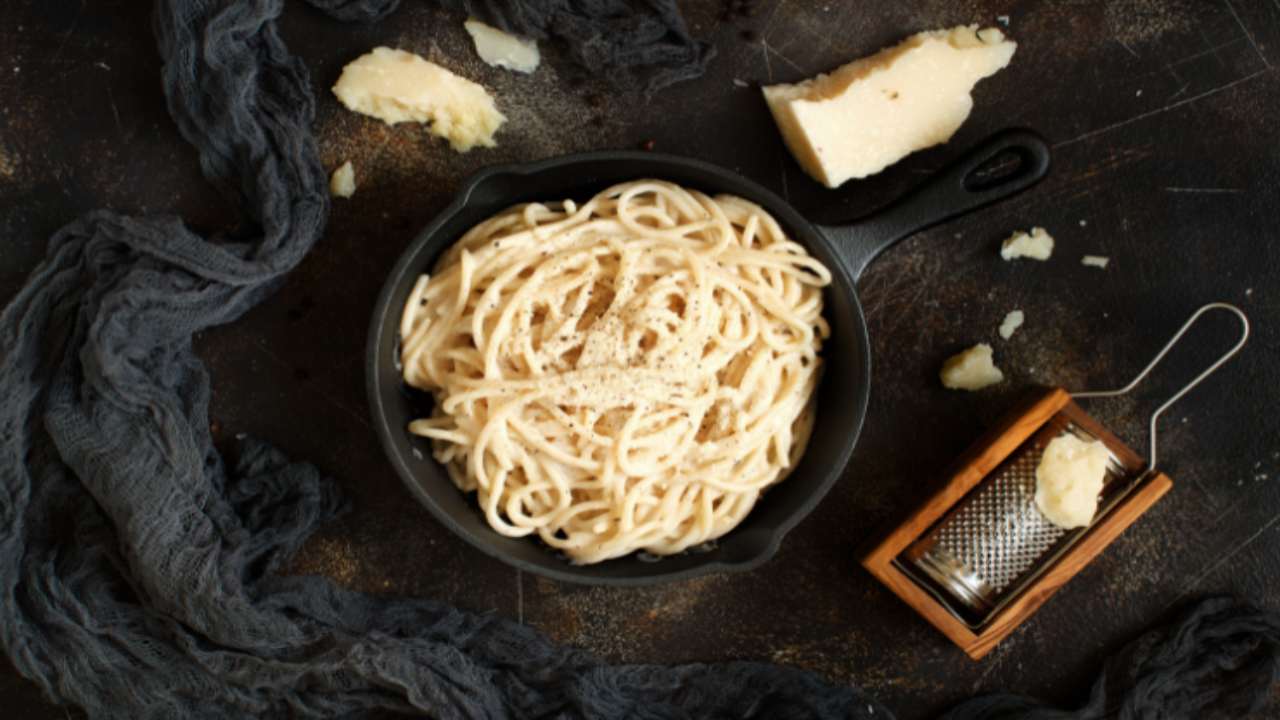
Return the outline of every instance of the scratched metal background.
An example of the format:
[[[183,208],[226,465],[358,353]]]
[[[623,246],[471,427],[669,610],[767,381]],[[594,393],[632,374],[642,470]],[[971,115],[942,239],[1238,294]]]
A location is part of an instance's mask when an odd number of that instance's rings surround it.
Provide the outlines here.
[[[441,598],[470,608],[507,614],[612,660],[670,662],[747,658],[795,664],[868,689],[906,719],[927,717],[976,692],[1006,689],[1072,703],[1108,651],[1194,596],[1222,590],[1280,607],[1280,331],[1280,231],[1280,4],[1274,0],[799,2],[757,2],[752,16],[723,22],[720,1],[684,3],[694,30],[720,49],[708,75],[645,102],[588,80],[553,56],[529,79],[479,65],[457,20],[416,2],[374,27],[345,27],[293,2],[282,25],[285,36],[310,65],[321,102],[317,129],[326,162],[354,161],[361,189],[352,200],[335,202],[328,235],[271,301],[199,341],[216,379],[213,425],[224,441],[240,431],[263,436],[337,477],[355,500],[356,512],[313,538],[292,566],[365,591]],[[754,572],[641,590],[570,587],[521,575],[463,545],[409,500],[384,460],[366,420],[362,368],[366,321],[383,276],[411,235],[444,205],[461,178],[483,164],[643,143],[723,164],[778,190],[816,219],[850,218],[875,209],[991,131],[1013,124],[1036,127],[1055,144],[1055,169],[1047,182],[1021,197],[906,241],[875,263],[861,284],[874,344],[874,379],[869,421],[847,477],[787,540],[775,561]],[[1128,378],[1192,309],[1209,300],[1232,300],[1251,313],[1257,332],[1245,354],[1176,408],[1164,425],[1164,465],[1177,489],[986,660],[974,664],[859,569],[855,550],[883,521],[903,511],[980,430],[1033,385],[1100,388]],[[58,226],[94,207],[179,214],[212,231],[236,220],[199,178],[196,163],[164,112],[146,6],[138,0],[5,2],[0,13],[0,299],[12,296]],[[827,192],[805,177],[786,155],[754,86],[760,81],[801,79],[922,29],[971,22],[993,23],[1004,14],[1021,46],[1010,68],[979,86],[973,116],[949,145],[913,156],[875,179]],[[377,43],[413,49],[488,84],[509,117],[498,149],[457,156],[413,127],[389,129],[343,111],[326,91],[345,62]],[[1199,330],[1162,378],[1133,397],[1092,406],[1100,420],[1144,449],[1144,410],[1229,340],[1226,323]],[[939,388],[935,371],[948,353],[979,340],[991,341],[1010,380],[990,393],[958,395]],[[994,252],[1000,237],[1036,223],[1051,229],[1060,244],[1049,264],[1002,264]],[[16,718],[66,718],[6,665],[0,667],[0,714]],[[996,325],[1015,306],[1027,312],[1027,325],[1009,342],[996,338]],[[1111,256],[1106,272],[1079,266],[1085,253]]]

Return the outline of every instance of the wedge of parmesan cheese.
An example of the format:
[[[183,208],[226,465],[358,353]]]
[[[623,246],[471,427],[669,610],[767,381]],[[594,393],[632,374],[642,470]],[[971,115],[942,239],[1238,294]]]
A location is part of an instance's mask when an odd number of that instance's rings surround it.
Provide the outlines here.
[[[354,194],[356,187],[354,172],[354,167],[350,161],[346,161],[332,173],[330,180],[330,190],[332,195],[337,197],[350,198]]]
[[[540,55],[536,41],[512,35],[474,19],[468,19],[463,25],[472,38],[478,55],[487,64],[527,74],[533,72],[540,64]]]
[[[970,93],[977,82],[1007,66],[1017,46],[995,27],[979,30],[977,24],[916,34],[900,44],[801,83],[772,85],[763,88],[764,97],[789,149],[806,172],[828,187],[836,187],[849,179],[871,176],[915,151],[948,141],[968,116],[974,104]]]
[[[347,65],[333,88],[334,95],[349,109],[381,120],[391,125],[403,122],[429,123],[431,133],[448,141],[455,151],[466,152],[477,146],[494,147],[494,134],[506,120],[485,88],[415,54],[396,49],[378,47]]]
[[[1028,258],[1043,261],[1047,260],[1051,257],[1054,246],[1054,239],[1043,227],[1033,227],[1029,233],[1018,231],[1003,241],[1000,252],[1002,258],[1007,261],[1019,258]]]
[[[1003,381],[1005,375],[993,364],[993,349],[989,344],[981,343],[947,359],[944,363],[940,373],[941,382],[946,388],[972,391],[976,391]]]

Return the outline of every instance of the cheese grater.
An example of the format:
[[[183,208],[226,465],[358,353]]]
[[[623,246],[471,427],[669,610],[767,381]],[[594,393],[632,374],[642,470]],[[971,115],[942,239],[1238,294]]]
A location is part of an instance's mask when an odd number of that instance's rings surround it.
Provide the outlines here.
[[[1172,487],[1171,479],[1157,470],[1157,423],[1160,415],[1240,350],[1249,336],[1248,318],[1236,307],[1215,302],[1197,310],[1130,384],[1115,390],[1071,394],[1055,388],[1010,415],[964,454],[945,484],[864,558],[863,565],[976,660],[986,654]],[[1148,459],[1143,459],[1079,407],[1072,399],[1123,396],[1143,381],[1200,317],[1214,309],[1232,313],[1242,322],[1242,336],[1227,352],[1154,411],[1149,423],[1150,445]],[[1047,443],[1064,433],[1102,442],[1110,454],[1094,520],[1085,527],[1067,530],[1050,523],[1035,505],[1035,473]]]
[[[999,601],[1012,593],[1042,558],[1068,545],[1082,530],[1065,530],[1048,521],[1035,505],[1036,471],[1046,444],[1058,435],[1071,434],[1087,442],[1101,439],[1070,420],[1062,410],[1048,421],[1045,427],[1000,466],[927,535],[907,549],[913,568],[956,598],[972,614],[980,615],[999,606]],[[1103,498],[1113,499],[1132,470],[1113,450],[1109,458]]]

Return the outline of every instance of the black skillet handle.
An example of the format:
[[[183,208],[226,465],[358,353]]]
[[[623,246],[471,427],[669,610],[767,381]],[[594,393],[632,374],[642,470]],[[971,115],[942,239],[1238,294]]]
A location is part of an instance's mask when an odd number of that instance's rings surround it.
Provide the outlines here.
[[[956,162],[942,170],[889,206],[847,226],[818,226],[848,261],[848,269],[856,280],[867,265],[884,250],[903,238],[957,216],[1009,197],[1030,187],[1046,176],[1050,165],[1050,150],[1045,140],[1033,131],[1025,129],[1008,129],[995,134]],[[1014,169],[988,178],[976,171],[1005,153],[1012,153],[1019,161]]]

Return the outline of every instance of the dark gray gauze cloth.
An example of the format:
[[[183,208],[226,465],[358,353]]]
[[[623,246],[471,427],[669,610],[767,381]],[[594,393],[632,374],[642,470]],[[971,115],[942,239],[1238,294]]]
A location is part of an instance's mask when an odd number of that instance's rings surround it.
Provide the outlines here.
[[[198,149],[204,174],[258,224],[260,237],[203,239],[172,217],[129,217],[97,211],[54,235],[46,258],[0,317],[0,642],[17,668],[56,701],[82,706],[95,718],[357,717],[379,708],[444,718],[889,718],[886,710],[851,688],[835,687],[803,671],[756,663],[678,666],[606,665],[513,622],[425,600],[375,598],[343,590],[324,578],[283,576],[276,572],[315,529],[342,509],[335,486],[309,465],[291,462],[264,444],[245,440],[234,468],[225,466],[208,433],[209,376],[192,351],[193,333],[235,319],[266,296],[321,236],[328,207],[325,178],[310,129],[314,107],[304,66],[289,55],[274,27],[283,0],[160,0],[154,19],[170,112],[184,136]],[[1133,718],[1185,718],[1182,708],[1254,704],[1276,671],[1276,617],[1212,600],[1164,640],[1113,665],[1129,677],[1100,681],[1089,707],[1127,702]],[[958,708],[953,718],[1095,718],[1045,709],[1028,700],[994,698]],[[344,16],[362,20],[369,13],[351,2]]]
[[[439,4],[478,19],[508,32],[538,39],[552,38],[562,42],[569,50],[572,58],[589,71],[616,80],[634,80],[637,72],[643,70],[646,91],[654,92],[675,83],[700,76],[715,52],[711,46],[692,37],[674,0],[435,0]],[[343,20],[378,20],[396,9],[401,0],[311,0],[313,4]]]
[[[310,128],[315,108],[304,66],[289,54],[274,25],[284,0],[160,0],[154,18],[169,109],[184,137],[197,148],[206,177],[234,198],[260,229],[259,237],[220,241],[201,238],[175,218],[93,213],[56,233],[46,258],[0,317],[0,392],[5,399],[0,409],[0,639],[16,667],[57,701],[77,705],[99,718],[353,717],[380,707],[438,718],[812,718],[889,717],[880,707],[851,688],[833,686],[803,671],[757,663],[682,666],[606,665],[511,621],[429,601],[374,598],[344,590],[322,577],[284,577],[275,572],[316,528],[341,508],[335,486],[309,465],[290,462],[264,444],[245,442],[235,468],[224,467],[208,432],[209,376],[191,348],[194,332],[233,320],[269,293],[321,236],[328,208],[327,184]]]
[[[1173,624],[1148,632],[1108,659],[1093,685],[1088,700],[1076,711],[1063,711],[1027,697],[1011,695],[983,696],[964,702],[943,716],[941,720],[1234,720],[1260,716],[1280,675],[1280,614],[1259,610],[1223,597],[1203,599]]]

